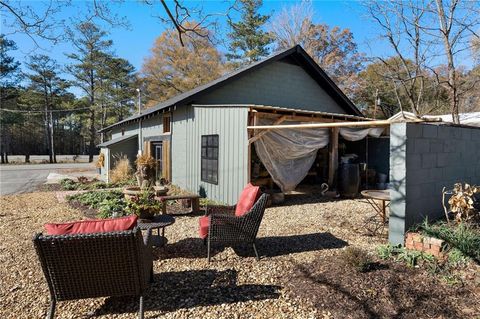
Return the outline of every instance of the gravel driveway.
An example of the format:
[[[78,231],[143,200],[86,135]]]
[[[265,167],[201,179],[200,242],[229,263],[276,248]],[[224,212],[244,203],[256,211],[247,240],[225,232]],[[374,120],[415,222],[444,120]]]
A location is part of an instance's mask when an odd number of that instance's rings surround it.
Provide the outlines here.
[[[198,217],[178,217],[175,223],[165,230],[169,243],[165,248],[155,250],[154,272],[156,281],[150,288],[145,302],[146,318],[327,318],[328,314],[321,313],[304,299],[289,297],[287,285],[294,264],[312,262],[318,257],[330,255],[348,245],[354,245],[372,251],[374,246],[387,240],[381,238],[369,237],[362,234],[361,221],[372,212],[368,204],[357,200],[317,203],[318,198],[290,199],[289,205],[267,209],[260,229],[258,247],[261,259],[258,263],[249,249],[236,252],[230,248],[217,251],[214,255],[211,264],[207,263],[205,247],[197,235]],[[32,193],[0,197],[0,258],[2,283],[0,287],[0,318],[40,318],[45,316],[48,308],[48,290],[31,242],[34,232],[42,231],[44,222],[72,220],[82,218],[81,214],[64,203],[58,203],[53,193]],[[62,302],[57,303],[57,318],[135,318],[138,305],[136,298],[98,298],[78,301]]]

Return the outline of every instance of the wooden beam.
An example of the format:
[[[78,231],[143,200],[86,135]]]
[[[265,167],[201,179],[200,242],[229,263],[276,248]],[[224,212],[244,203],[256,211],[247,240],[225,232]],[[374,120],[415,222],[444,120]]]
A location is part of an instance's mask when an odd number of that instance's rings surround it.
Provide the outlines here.
[[[254,142],[270,131],[269,129],[265,130],[264,130],[258,133],[248,140],[249,144],[253,143]],[[273,125],[277,125],[285,121],[287,117],[287,116],[284,115],[277,119],[273,124]]]
[[[278,125],[272,125],[252,126],[248,126],[247,129],[261,130],[282,129],[289,129],[293,128],[297,129],[320,128],[324,128],[347,127],[368,127],[385,126],[389,126],[392,122],[388,120],[379,120],[375,121],[371,121],[349,122],[340,122],[326,123],[304,124]]]
[[[333,189],[336,183],[336,178],[338,166],[338,148],[339,132],[339,128],[335,127],[331,129],[330,141],[329,146],[329,156],[328,179],[328,184],[330,189]]]
[[[322,117],[314,116],[316,115],[307,116],[295,115],[297,116],[289,115],[285,115],[286,117],[285,121],[291,121],[308,122],[329,123],[343,121],[345,120],[334,119]],[[258,112],[259,118],[278,118],[279,114],[267,113]]]

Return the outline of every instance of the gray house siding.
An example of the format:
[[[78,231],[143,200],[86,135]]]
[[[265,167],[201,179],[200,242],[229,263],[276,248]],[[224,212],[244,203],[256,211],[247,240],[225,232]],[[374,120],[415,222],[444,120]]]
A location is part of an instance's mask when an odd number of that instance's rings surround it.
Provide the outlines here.
[[[198,193],[205,193],[208,198],[229,204],[235,204],[240,193],[247,182],[248,156],[248,139],[247,130],[248,108],[193,107],[189,106],[173,112],[174,122],[172,133],[172,182],[190,191]],[[217,185],[201,181],[201,135],[219,134],[219,168]]]
[[[430,220],[443,216],[443,209],[441,203],[442,187],[452,188],[454,183],[465,182],[472,184],[480,184],[480,129],[463,127],[441,126],[430,124],[399,123],[391,125],[390,136],[390,180],[392,184],[390,211],[389,234],[390,243],[403,244],[404,234],[410,227],[423,221],[427,215]]]
[[[136,138],[132,138],[125,141],[115,144],[111,145],[107,148],[102,148],[101,151],[105,156],[105,160],[104,167],[101,171],[102,178],[106,180],[106,181],[110,181],[110,172],[114,167],[116,163],[116,160],[124,155],[126,155],[133,167],[136,157],[138,149],[138,141]]]
[[[285,107],[344,114],[346,112],[328,94],[304,69],[299,66],[283,62],[274,62],[254,72],[243,76],[205,96],[200,98],[198,104],[254,104]]]

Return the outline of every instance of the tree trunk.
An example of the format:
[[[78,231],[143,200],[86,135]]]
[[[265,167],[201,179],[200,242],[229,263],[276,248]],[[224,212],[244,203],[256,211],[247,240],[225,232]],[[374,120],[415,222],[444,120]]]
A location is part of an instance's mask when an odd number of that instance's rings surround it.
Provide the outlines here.
[[[92,109],[90,112],[90,122],[91,120],[90,128],[90,132],[89,151],[89,162],[92,162],[95,151],[95,137],[96,133],[95,128],[95,111]]]
[[[53,163],[56,163],[56,157],[54,143],[54,131],[53,124],[54,126],[53,119],[53,113],[50,109],[50,140],[51,150],[50,155],[52,159]]]
[[[436,0],[438,19],[439,19],[441,34],[448,63],[447,62],[448,78],[448,89],[450,97],[450,103],[453,123],[460,124],[459,117],[459,100],[455,66],[454,61],[452,46],[450,42],[450,35],[451,25],[449,26],[443,5],[443,0]],[[453,8],[452,10],[449,15],[453,15]]]

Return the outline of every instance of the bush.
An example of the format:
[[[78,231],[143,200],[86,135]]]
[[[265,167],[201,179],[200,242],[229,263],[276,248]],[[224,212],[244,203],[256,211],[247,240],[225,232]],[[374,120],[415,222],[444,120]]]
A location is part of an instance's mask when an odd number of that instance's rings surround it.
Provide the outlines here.
[[[435,237],[443,240],[453,247],[457,249],[467,256],[479,262],[480,262],[480,230],[472,225],[467,223],[461,223],[452,225],[442,222],[434,224],[429,224],[427,220],[421,225],[421,232],[431,237]]]
[[[124,196],[122,192],[118,191],[90,191],[84,193],[72,195],[66,198],[70,201],[77,201],[83,205],[87,206],[91,208],[98,209],[102,202],[113,199],[123,199]]]
[[[370,257],[368,253],[361,249],[353,247],[347,247],[343,253],[342,258],[345,262],[347,264],[353,267],[361,272],[366,272],[369,268],[372,263],[372,259]]]
[[[126,155],[124,155],[116,159],[115,166],[110,172],[110,182],[116,184],[114,183],[119,183],[123,182],[132,178],[132,169],[130,165],[130,163]]]
[[[79,185],[80,184],[71,179],[67,178],[63,179],[60,182],[61,187],[65,190],[77,190]]]

